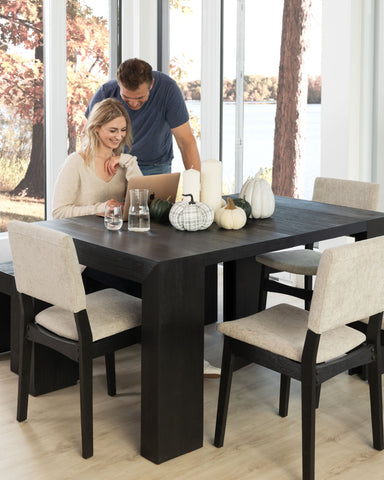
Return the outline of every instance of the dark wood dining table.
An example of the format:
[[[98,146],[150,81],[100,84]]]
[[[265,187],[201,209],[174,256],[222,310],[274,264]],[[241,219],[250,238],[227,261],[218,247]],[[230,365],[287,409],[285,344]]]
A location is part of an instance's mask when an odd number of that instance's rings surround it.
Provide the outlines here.
[[[41,224],[73,236],[80,263],[125,278],[139,282],[142,286],[142,383],[141,406],[141,455],[158,464],[201,447],[203,440],[203,382],[204,326],[209,309],[207,305],[217,303],[215,281],[210,287],[210,279],[218,264],[224,263],[224,320],[239,318],[257,312],[258,296],[259,268],[254,255],[346,235],[357,235],[358,240],[384,234],[384,213],[361,210],[277,196],[275,213],[268,219],[250,219],[242,230],[222,230],[215,224],[206,230],[195,232],[178,231],[171,226],[152,222],[150,231],[145,233],[128,232],[125,223],[122,230],[116,232],[106,231],[101,217],[91,216],[46,221]]]

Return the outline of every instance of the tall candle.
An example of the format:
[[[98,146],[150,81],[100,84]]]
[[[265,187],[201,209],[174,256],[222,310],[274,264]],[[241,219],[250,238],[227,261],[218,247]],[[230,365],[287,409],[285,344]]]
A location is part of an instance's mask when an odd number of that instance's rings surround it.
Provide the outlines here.
[[[215,211],[221,207],[222,201],[222,166],[221,162],[213,159],[209,159],[201,162],[201,194],[200,196],[201,202],[208,204]]]
[[[192,168],[183,172],[183,194],[192,194],[193,198],[196,202],[200,201],[200,172]],[[190,201],[190,197],[183,197],[186,201]]]

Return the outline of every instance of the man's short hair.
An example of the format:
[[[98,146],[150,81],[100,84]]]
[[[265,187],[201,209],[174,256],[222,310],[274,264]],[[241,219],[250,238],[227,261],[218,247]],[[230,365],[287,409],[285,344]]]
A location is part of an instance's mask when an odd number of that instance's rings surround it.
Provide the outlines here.
[[[117,80],[119,84],[128,90],[134,91],[138,89],[144,82],[150,87],[153,81],[152,67],[146,62],[136,58],[132,58],[134,59],[129,59],[120,64],[117,71]]]

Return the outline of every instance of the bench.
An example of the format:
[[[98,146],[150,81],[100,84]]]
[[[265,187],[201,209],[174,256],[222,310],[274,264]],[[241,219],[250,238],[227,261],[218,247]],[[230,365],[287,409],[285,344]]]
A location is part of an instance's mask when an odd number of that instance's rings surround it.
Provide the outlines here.
[[[12,261],[9,261],[0,263],[0,337],[0,353],[10,352],[11,324],[12,303],[16,303],[16,291],[13,265]]]

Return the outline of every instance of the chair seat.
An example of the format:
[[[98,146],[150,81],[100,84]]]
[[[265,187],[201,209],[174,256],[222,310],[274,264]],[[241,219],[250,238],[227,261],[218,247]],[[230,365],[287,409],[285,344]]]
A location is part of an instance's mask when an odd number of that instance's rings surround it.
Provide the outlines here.
[[[101,339],[134,327],[141,323],[141,313],[142,303],[140,299],[131,296],[114,289],[105,289],[90,294],[86,296],[87,310],[93,338],[94,342]],[[78,335],[75,321],[72,313],[56,306],[52,306],[36,315],[35,321],[40,325],[58,335],[73,340],[78,340]]]
[[[321,256],[321,253],[317,251],[308,249],[293,249],[291,250],[277,251],[259,255],[256,257],[256,261],[270,268],[280,271],[284,271],[295,274],[311,276],[316,275]]]
[[[302,353],[306,336],[308,324],[308,311],[286,304],[281,304],[245,318],[224,322],[217,326],[217,330],[225,335],[283,356],[296,361],[301,362]],[[363,343],[366,339],[364,334],[348,326],[343,326],[324,332],[321,336],[316,363],[321,363],[338,357],[342,355]]]

